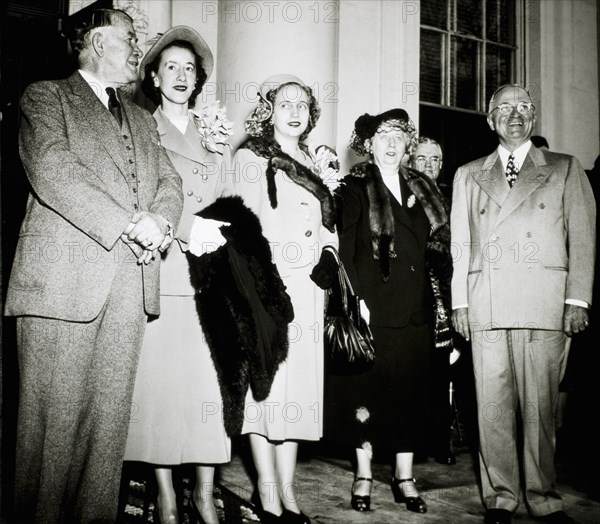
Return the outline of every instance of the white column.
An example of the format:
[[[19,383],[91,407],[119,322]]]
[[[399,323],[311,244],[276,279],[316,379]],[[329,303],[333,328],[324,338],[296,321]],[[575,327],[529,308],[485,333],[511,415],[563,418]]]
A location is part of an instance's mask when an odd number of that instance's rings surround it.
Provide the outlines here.
[[[337,137],[336,144],[344,172],[359,159],[347,148],[355,120],[363,113],[377,114],[388,109],[399,107],[404,108],[418,127],[419,95],[419,35],[420,27],[419,2],[411,0],[343,0],[340,5],[338,76],[339,90]]]
[[[339,15],[338,0],[270,1],[223,0],[219,3],[218,18],[218,66],[217,78],[219,99],[227,105],[228,113],[236,125],[236,146],[243,137],[243,122],[256,104],[256,93],[260,83],[273,74],[286,73],[296,75],[313,88],[322,110],[321,119],[307,141],[315,144],[334,144],[336,111],[338,97],[337,78],[337,31]]]
[[[597,21],[597,6],[595,0],[537,0],[540,9],[526,11],[530,19],[526,22],[532,25],[529,40],[539,38],[539,44],[532,45],[529,59],[530,69],[535,75],[528,83],[538,110],[539,122],[536,132],[546,137],[552,150],[571,154],[577,157],[586,169],[591,168],[599,152],[599,129]]]

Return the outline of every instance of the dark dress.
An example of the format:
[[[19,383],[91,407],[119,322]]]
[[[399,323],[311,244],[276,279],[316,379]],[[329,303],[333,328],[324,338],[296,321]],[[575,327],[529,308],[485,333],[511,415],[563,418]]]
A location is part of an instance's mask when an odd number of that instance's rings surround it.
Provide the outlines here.
[[[373,367],[361,374],[348,376],[328,374],[326,388],[325,437],[328,443],[355,448],[372,448],[375,454],[414,451],[424,435],[426,420],[427,401],[433,349],[433,297],[425,259],[426,247],[431,225],[421,203],[413,195],[401,175],[402,206],[387,189],[393,217],[395,250],[397,257],[390,259],[391,275],[387,282],[383,281],[379,261],[374,260],[369,219],[370,203],[365,179],[348,175],[339,190],[340,226],[340,255],[356,292],[364,299],[370,311],[370,325],[375,340],[376,358]]]

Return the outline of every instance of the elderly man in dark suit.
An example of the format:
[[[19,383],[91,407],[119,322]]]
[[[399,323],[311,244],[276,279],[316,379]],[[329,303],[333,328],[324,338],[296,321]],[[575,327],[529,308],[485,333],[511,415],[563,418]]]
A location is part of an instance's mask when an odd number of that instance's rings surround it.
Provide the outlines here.
[[[530,140],[536,119],[535,108],[527,91],[516,85],[506,85],[499,88],[490,99],[488,123],[498,136],[500,145],[492,154],[461,167],[455,176],[451,217],[452,244],[455,251],[452,287],[453,316],[455,327],[472,345],[480,435],[480,468],[487,523],[510,523],[519,502],[521,492],[517,446],[517,413],[520,413],[523,431],[522,461],[525,499],[530,513],[544,522],[555,523],[574,522],[563,510],[563,502],[556,489],[554,464],[555,442],[555,419],[560,383],[566,364],[568,350],[567,337],[584,330],[588,324],[588,308],[591,304],[595,247],[595,201],[584,170],[574,157],[535,148]]]
[[[122,460],[130,416],[132,388],[147,315],[159,315],[159,253],[168,247],[181,213],[183,198],[180,179],[160,145],[152,116],[120,95],[119,87],[135,82],[141,53],[130,17],[118,10],[96,10],[75,30],[71,45],[78,54],[80,70],[65,80],[40,82],[29,86],[23,94],[20,154],[32,188],[22,226],[8,290],[6,313],[17,317],[20,390],[17,442],[16,513],[17,521],[62,523],[81,522],[115,522]]]

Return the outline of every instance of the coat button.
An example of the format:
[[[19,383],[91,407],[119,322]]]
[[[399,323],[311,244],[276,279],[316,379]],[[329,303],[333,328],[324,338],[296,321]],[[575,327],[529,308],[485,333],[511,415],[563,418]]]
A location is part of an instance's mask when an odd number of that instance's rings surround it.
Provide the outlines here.
[[[202,174],[202,180],[205,181],[208,179],[208,175],[204,174]]]
[[[496,242],[497,241],[499,237],[495,235],[491,237],[491,241],[494,242]]]
[[[197,174],[198,173],[198,169],[196,168],[195,167],[192,171],[193,174]]]
[[[193,191],[192,190],[188,190],[187,193],[188,196],[192,196],[193,195]]]
[[[531,238],[532,236],[531,232],[527,232],[526,235],[527,238]]]
[[[201,196],[197,196],[196,199],[198,203],[201,203],[203,199],[202,198]]]
[[[480,212],[480,214],[485,214],[485,209],[481,209]]]
[[[307,230],[305,233],[305,236],[308,237],[312,236],[312,232],[311,230]]]
[[[138,210],[138,206],[139,207],[137,203],[134,203],[133,206],[135,210]]]
[[[545,208],[545,204],[544,203],[540,203],[539,206],[540,209],[544,209]]]

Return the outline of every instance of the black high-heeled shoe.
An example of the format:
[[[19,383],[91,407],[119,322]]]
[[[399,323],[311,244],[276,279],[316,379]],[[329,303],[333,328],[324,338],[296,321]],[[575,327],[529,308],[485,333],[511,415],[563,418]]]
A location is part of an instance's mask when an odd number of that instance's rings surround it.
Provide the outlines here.
[[[311,521],[308,516],[301,512],[299,514],[291,511],[284,508],[282,515],[280,517],[280,521],[284,524],[311,524]]]
[[[372,483],[373,482],[372,478],[361,477],[357,477],[354,481],[352,487],[351,500],[351,504],[352,508],[356,511],[363,512],[370,511],[371,498],[370,495],[356,495],[353,493],[354,487],[357,481],[366,481]]]
[[[412,481],[414,484],[415,480],[414,478],[397,479],[396,476],[392,477],[391,486],[394,499],[396,503],[405,503],[407,510],[418,513],[427,513],[427,507],[425,501],[419,496],[413,497],[405,496],[400,487],[400,483]]]
[[[261,502],[260,497],[257,491],[254,491],[251,497],[250,501],[254,506],[255,511],[260,520],[261,524],[282,524],[287,521],[283,519],[286,511],[284,508],[282,515],[276,515],[265,510],[264,509]]]

